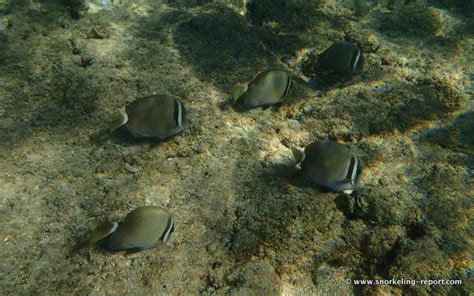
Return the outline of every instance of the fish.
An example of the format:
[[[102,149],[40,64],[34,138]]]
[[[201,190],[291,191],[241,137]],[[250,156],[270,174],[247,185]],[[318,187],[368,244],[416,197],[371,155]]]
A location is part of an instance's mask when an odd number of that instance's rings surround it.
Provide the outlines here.
[[[100,243],[107,249],[113,251],[122,251],[133,252],[140,251],[157,246],[167,242],[174,231],[175,225],[173,215],[165,209],[154,206],[143,206],[135,209],[128,213],[122,223],[112,222],[100,222],[97,227],[92,233],[87,241],[89,244]]]
[[[167,95],[152,95],[150,96],[137,99],[128,105],[125,110],[119,110],[112,115],[111,133],[112,132],[124,125],[132,136],[136,138],[157,138],[161,140],[174,135],[188,128],[189,124],[187,116],[187,112],[181,100],[175,97]]]
[[[315,72],[327,72],[340,75],[344,75],[353,74],[362,71],[364,66],[364,59],[362,50],[356,45],[351,43],[345,42],[334,42],[332,46],[327,49],[318,56],[317,61],[315,67]]]
[[[300,172],[302,176],[307,177],[317,184],[337,192],[343,192],[349,194],[358,187],[358,181],[362,168],[358,157],[352,151],[349,146],[332,141],[321,141],[309,144],[302,152],[296,149],[292,149],[294,155],[296,160],[301,160],[300,164],[301,168]],[[304,153],[303,157],[300,153]]]
[[[108,249],[115,251],[125,250],[134,251],[140,251],[157,246],[161,242],[166,243],[174,229],[174,219],[170,212],[162,208],[153,206],[143,206],[135,209],[128,214],[127,215],[122,223],[118,226],[116,231],[111,233],[107,240],[106,245]]]
[[[238,84],[234,85],[231,91],[234,98],[234,105],[237,110],[248,110],[259,107],[265,109],[272,105],[276,104],[282,101],[282,98],[288,94],[292,85],[292,79],[290,73],[282,70],[269,70],[259,74],[248,84]]]

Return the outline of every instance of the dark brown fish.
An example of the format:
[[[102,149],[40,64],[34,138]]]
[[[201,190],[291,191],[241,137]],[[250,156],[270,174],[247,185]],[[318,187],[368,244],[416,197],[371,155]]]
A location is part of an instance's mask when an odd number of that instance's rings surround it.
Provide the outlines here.
[[[364,64],[364,59],[362,51],[355,45],[347,42],[336,42],[334,44],[319,55],[315,67],[315,72],[327,72],[344,75],[362,71]]]
[[[165,95],[154,95],[138,99],[130,103],[126,108],[126,112],[120,111],[113,120],[112,131],[123,125],[125,125],[133,137],[140,138],[144,138],[155,137],[161,139],[167,138],[180,132],[189,127],[186,110],[182,102],[177,98]]]
[[[302,175],[307,176],[316,183],[322,186],[327,187],[335,191],[344,191],[349,193],[356,188],[358,179],[361,169],[360,163],[358,158],[351,150],[348,146],[332,141],[313,142],[305,148],[301,164],[301,171]],[[294,153],[296,158],[302,158]]]

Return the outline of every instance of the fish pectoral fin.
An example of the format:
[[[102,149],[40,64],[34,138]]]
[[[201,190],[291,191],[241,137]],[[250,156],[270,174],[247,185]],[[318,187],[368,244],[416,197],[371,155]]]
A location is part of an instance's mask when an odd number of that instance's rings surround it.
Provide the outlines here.
[[[127,257],[139,252],[143,251],[147,249],[152,248],[156,249],[156,248],[160,249],[166,246],[166,243],[160,241],[155,245],[151,247],[134,247],[126,250],[124,256],[125,257]]]
[[[133,248],[127,249],[125,252],[124,256],[127,257],[131,255],[142,251],[146,249],[146,248],[135,247]]]

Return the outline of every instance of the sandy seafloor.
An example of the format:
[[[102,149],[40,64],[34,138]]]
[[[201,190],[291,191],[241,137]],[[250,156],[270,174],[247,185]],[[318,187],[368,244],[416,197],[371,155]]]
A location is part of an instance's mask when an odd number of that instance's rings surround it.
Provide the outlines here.
[[[108,9],[94,11],[71,1],[0,0],[0,105],[1,295],[225,295],[468,295],[473,289],[473,209],[474,123],[473,100],[474,74],[473,5],[466,1],[185,1],[125,0]],[[175,215],[176,228],[167,246],[126,256],[92,247],[72,251],[75,244],[87,238],[99,220],[120,221],[131,210],[144,204],[165,207]],[[121,134],[108,134],[108,115],[137,98],[157,93],[181,96],[188,110],[191,128],[161,143],[153,140],[133,141]],[[364,163],[360,188],[351,195],[323,191],[296,176],[290,146],[304,147],[312,141],[330,139],[353,146]],[[231,86],[237,81],[247,81],[268,67],[284,67],[293,73],[294,85],[287,102],[281,106],[238,113],[229,107]],[[338,39],[358,43],[365,53],[366,67],[362,74],[330,83],[306,77],[300,67],[311,53],[320,53]],[[346,284],[346,279],[462,279],[463,285],[401,285],[359,286]]]

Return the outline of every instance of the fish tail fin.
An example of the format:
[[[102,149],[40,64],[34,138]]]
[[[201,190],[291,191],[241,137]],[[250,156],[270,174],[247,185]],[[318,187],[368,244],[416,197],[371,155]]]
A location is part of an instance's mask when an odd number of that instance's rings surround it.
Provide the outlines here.
[[[116,130],[121,126],[128,122],[128,115],[122,110],[118,110],[112,114],[110,119],[111,121],[110,129],[110,133],[114,132]]]
[[[109,222],[103,221],[105,222],[101,222],[97,223],[97,225],[96,229],[92,233],[89,238],[88,241],[89,244],[93,244],[103,239],[108,236],[112,233],[115,232],[118,227],[118,223],[116,222]]]
[[[298,164],[302,162],[304,160],[305,156],[305,152],[297,148],[293,147],[291,147],[291,150],[295,159],[296,164]]]
[[[238,83],[237,83],[232,87],[231,92],[232,96],[233,96],[235,102],[243,93],[245,93],[248,89],[248,84]]]

